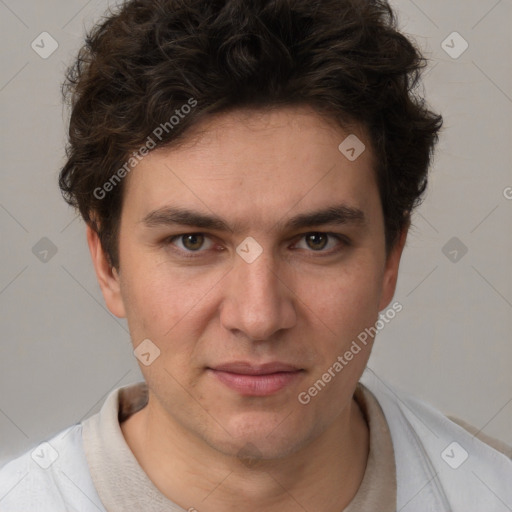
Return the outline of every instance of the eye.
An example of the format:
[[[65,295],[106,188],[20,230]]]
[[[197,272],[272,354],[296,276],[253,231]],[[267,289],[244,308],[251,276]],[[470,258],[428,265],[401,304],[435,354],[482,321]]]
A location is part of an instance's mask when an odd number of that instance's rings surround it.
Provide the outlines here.
[[[305,249],[309,252],[319,253],[326,256],[337,253],[350,245],[350,241],[343,236],[332,233],[318,232],[310,232],[302,235],[299,242],[293,245],[293,249]],[[172,236],[164,240],[164,246],[172,246],[172,250],[187,258],[197,257],[213,248],[214,243],[208,236],[203,233],[185,233]],[[307,245],[300,247],[301,243]]]
[[[349,245],[348,241],[343,237],[334,233],[316,232],[311,232],[303,235],[301,239],[305,241],[306,249],[310,249],[310,252],[334,253],[346,246]],[[295,248],[305,248],[303,247],[299,247],[299,244],[295,244]],[[326,247],[332,250],[324,250]],[[341,247],[336,248],[337,244]],[[328,242],[330,238],[332,242]]]
[[[202,233],[188,233],[174,236],[167,239],[166,243],[174,245],[184,252],[204,252],[199,250],[202,248],[206,250],[211,248],[213,244],[211,240]],[[204,245],[206,240],[210,242],[205,247]]]

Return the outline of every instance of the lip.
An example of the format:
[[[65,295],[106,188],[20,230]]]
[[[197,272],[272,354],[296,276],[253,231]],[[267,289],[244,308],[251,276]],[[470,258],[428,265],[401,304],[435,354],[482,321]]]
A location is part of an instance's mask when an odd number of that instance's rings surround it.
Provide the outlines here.
[[[266,396],[277,393],[293,383],[301,376],[304,370],[292,365],[280,362],[273,362],[257,365],[247,362],[233,362],[219,365],[213,368],[208,368],[222,383],[231,389],[245,396]]]
[[[234,373],[245,375],[266,375],[281,372],[293,372],[301,369],[296,366],[276,361],[257,365],[249,362],[241,361],[236,361],[234,362],[226,363],[212,367],[213,370]]]

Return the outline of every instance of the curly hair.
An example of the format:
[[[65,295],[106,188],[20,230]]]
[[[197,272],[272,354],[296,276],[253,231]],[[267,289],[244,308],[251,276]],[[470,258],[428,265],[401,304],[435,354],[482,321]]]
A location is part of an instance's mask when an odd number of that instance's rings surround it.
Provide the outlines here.
[[[344,127],[357,122],[366,129],[375,156],[377,180],[384,217],[387,251],[395,244],[403,228],[409,223],[412,210],[419,204],[427,184],[428,169],[443,119],[430,110],[418,91],[419,80],[426,61],[414,43],[398,31],[396,16],[386,0],[156,0],[130,0],[123,3],[89,31],[74,63],[68,68],[62,88],[63,97],[71,106],[66,162],[59,175],[59,185],[66,201],[79,210],[83,218],[97,233],[111,265],[118,268],[118,236],[123,194],[123,180],[106,194],[94,193],[114,176],[159,127],[158,137],[151,137],[154,147],[168,146],[186,137],[192,127],[207,116],[242,108],[268,108],[306,105]],[[192,105],[176,124],[169,122],[182,106]]]

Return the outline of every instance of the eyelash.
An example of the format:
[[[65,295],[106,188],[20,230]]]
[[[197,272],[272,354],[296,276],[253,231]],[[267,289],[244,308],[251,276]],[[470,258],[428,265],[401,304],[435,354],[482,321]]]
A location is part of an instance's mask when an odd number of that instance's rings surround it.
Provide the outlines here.
[[[336,254],[345,248],[351,245],[350,240],[346,237],[335,233],[316,231],[304,233],[300,236],[299,241],[305,237],[312,234],[323,235],[334,238],[341,243],[341,247],[336,248],[329,251],[322,251],[324,250],[316,251],[310,250],[306,252],[316,253],[319,256],[330,256]],[[205,233],[199,232],[191,232],[170,236],[163,241],[163,245],[168,246],[172,246],[174,241],[185,236],[196,235],[201,235],[206,238],[210,238]],[[179,248],[173,248],[172,250],[177,252],[185,258],[192,259],[200,257],[206,251],[202,250],[194,251],[178,249]]]

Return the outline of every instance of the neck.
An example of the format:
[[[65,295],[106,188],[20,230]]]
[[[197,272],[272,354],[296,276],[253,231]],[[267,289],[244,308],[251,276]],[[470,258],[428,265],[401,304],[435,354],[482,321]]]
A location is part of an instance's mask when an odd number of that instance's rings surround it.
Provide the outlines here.
[[[246,461],[220,453],[197,437],[185,431],[166,416],[164,422],[161,410],[151,397],[146,407],[121,424],[122,431],[128,445],[144,471],[163,495],[186,510],[202,512],[232,512],[248,508],[248,503],[254,504],[249,510],[264,510],[270,512],[294,512],[298,510],[314,510],[320,512],[338,512],[346,507],[356,494],[363,478],[369,451],[369,433],[365,419],[356,401],[352,399],[336,420],[319,437],[286,458],[268,460]]]

